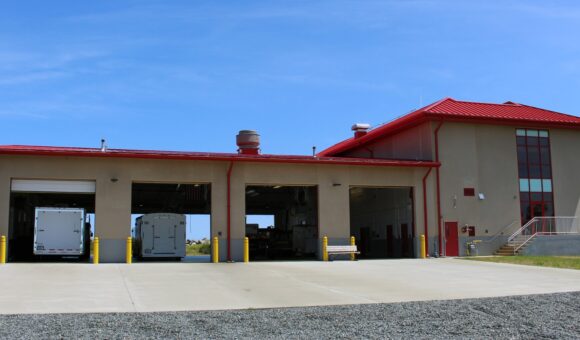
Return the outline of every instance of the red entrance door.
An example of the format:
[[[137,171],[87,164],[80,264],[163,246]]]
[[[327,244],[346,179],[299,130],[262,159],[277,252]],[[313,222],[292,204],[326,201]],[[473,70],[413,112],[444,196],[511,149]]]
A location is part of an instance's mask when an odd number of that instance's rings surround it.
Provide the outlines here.
[[[531,209],[531,218],[537,217],[540,216],[540,217],[544,215],[544,206],[543,202],[539,202],[533,201],[530,203]],[[534,223],[531,227],[531,233],[534,234],[537,232],[544,232],[543,227],[543,221],[540,221],[540,223]]]
[[[458,247],[458,222],[445,222],[445,251],[446,249],[445,256],[459,256]]]

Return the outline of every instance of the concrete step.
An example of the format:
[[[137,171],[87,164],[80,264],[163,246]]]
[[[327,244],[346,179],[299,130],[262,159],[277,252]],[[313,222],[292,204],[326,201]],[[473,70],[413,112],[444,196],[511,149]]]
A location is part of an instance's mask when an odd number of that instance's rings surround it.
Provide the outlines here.
[[[522,240],[518,240],[518,238],[516,238],[509,243],[502,246],[499,250],[495,252],[495,255],[502,256],[508,256],[520,253],[522,250],[526,248],[529,244],[533,242],[533,240],[524,244],[525,243],[524,242],[528,241],[529,236],[525,236]],[[519,248],[517,252],[514,252],[515,248]]]
[[[494,254],[497,256],[511,256],[517,254],[512,251],[506,252],[499,252],[499,251]]]

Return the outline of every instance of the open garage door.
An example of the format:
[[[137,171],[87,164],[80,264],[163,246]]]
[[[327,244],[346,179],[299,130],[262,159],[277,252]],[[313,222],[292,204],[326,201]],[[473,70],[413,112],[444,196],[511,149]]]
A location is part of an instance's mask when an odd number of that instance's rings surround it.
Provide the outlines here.
[[[316,186],[287,186],[277,185],[273,186],[249,185],[246,189],[246,235],[249,239],[250,245],[250,258],[254,260],[280,260],[303,259],[316,259],[318,247],[318,199]],[[272,221],[272,225],[262,225],[250,222],[264,219]],[[256,218],[262,215],[262,219]]]
[[[11,183],[9,241],[9,260],[14,261],[34,261],[42,259],[58,260],[68,258],[88,260],[90,254],[91,218],[95,211],[95,181],[13,179]]]
[[[355,236],[357,245],[359,249],[361,258],[401,258],[414,257],[413,191],[411,187],[397,188],[357,187],[350,187],[350,218],[351,234]]]
[[[13,179],[11,182],[11,192],[25,192],[32,193],[30,192],[49,193],[71,193],[94,194],[96,189],[95,181],[76,181],[72,180],[68,181],[64,180],[27,180]]]
[[[209,262],[211,251],[210,241],[211,229],[211,184],[195,183],[132,183],[132,208],[134,248],[133,253],[136,258],[143,260],[184,260],[188,262]]]

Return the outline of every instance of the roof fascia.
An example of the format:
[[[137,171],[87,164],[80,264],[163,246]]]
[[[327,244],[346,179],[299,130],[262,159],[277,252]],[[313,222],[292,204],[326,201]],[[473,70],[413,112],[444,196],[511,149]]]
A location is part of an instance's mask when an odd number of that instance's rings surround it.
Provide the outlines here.
[[[32,150],[0,149],[0,155],[41,156],[71,157],[102,158],[150,159],[171,160],[188,160],[211,161],[233,161],[244,162],[267,163],[306,164],[347,165],[362,166],[397,167],[438,167],[440,163],[429,161],[386,160],[356,158],[318,157],[306,158],[250,156],[228,155],[219,156],[213,155],[197,155],[175,154],[136,153],[122,152],[109,152],[81,151],[53,150]]]

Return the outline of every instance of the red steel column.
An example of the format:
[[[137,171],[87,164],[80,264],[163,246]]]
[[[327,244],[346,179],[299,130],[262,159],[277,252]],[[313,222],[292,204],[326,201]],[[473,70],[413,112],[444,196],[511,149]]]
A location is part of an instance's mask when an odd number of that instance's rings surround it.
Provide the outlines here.
[[[429,169],[423,178],[422,182],[423,186],[423,198],[424,220],[424,233],[426,241],[425,247],[426,251],[426,255],[427,254],[429,253],[428,248],[428,214],[427,199],[427,195],[426,180],[433,168],[429,168]]]
[[[234,162],[232,161],[231,160],[227,173],[227,261],[231,261],[231,174]]]
[[[436,179],[437,201],[438,223],[438,233],[439,255],[443,254],[442,253],[442,234],[441,215],[440,192],[440,169],[441,168],[437,167],[436,172]],[[435,144],[435,158],[437,163],[439,163],[439,152],[438,133],[440,129],[443,124],[443,121],[440,121],[437,127],[434,132]]]

